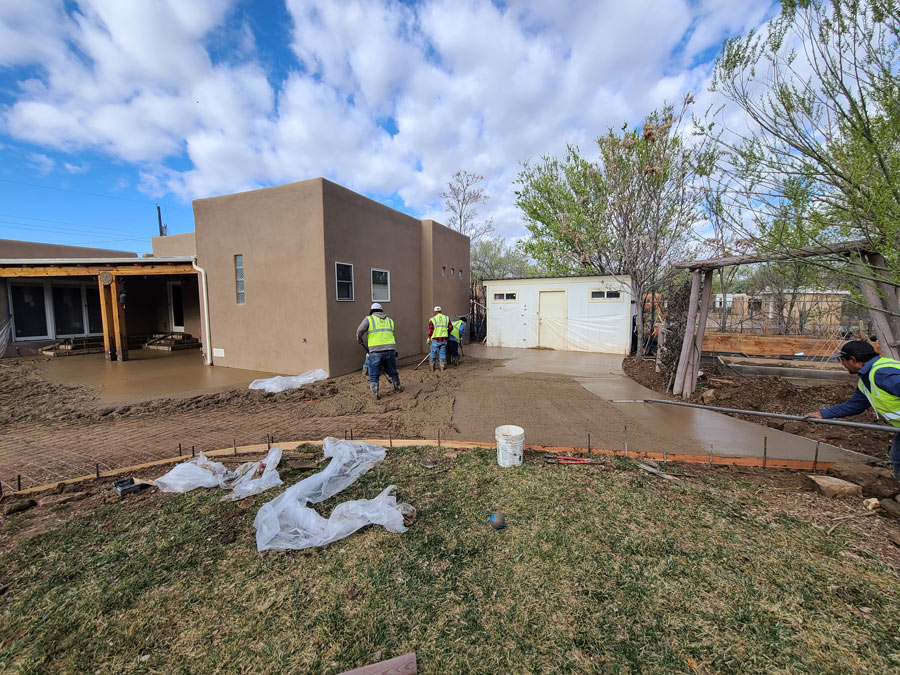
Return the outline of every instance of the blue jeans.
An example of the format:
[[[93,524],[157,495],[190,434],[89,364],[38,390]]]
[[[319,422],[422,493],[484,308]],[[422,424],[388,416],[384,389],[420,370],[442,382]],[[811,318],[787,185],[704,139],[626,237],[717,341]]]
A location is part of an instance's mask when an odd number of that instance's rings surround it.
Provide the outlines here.
[[[447,347],[447,341],[439,342],[436,340],[432,340],[430,354],[429,358],[430,362],[434,362],[438,353],[440,361],[446,361]]]
[[[393,350],[389,351],[382,351],[370,352],[368,359],[368,365],[369,381],[373,383],[378,383],[383,368],[386,374],[395,382],[399,382],[399,376],[396,365],[396,360],[397,352]]]
[[[893,468],[893,474],[896,480],[900,481],[900,433],[894,434],[889,454],[889,458]]]

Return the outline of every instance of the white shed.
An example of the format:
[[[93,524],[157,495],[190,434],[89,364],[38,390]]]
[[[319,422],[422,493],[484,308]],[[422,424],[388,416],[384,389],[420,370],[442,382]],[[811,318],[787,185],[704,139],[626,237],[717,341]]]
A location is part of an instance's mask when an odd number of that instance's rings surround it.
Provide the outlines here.
[[[629,354],[634,310],[627,277],[591,276],[585,277],[510,279],[485,281],[487,309],[487,346],[532,348],[537,347],[561,350]]]

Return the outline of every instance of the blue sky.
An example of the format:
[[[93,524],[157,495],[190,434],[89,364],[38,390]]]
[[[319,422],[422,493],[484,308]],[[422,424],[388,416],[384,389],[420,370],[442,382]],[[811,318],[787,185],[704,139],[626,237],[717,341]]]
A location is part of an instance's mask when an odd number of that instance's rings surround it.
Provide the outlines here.
[[[724,38],[761,26],[775,8],[760,0],[551,1],[526,3],[453,0],[421,2],[251,0],[82,0],[20,2],[0,0],[0,238],[87,245],[146,252],[157,229],[156,203],[171,234],[193,230],[192,199],[323,176],[412,215],[446,221],[439,195],[458,168],[482,174],[490,200],[480,214],[494,219],[496,234],[511,238],[525,234],[514,200],[515,180],[522,161],[561,153],[568,141],[585,149],[610,126],[637,122],[652,109],[693,91],[700,112],[712,101],[706,91],[713,61]]]

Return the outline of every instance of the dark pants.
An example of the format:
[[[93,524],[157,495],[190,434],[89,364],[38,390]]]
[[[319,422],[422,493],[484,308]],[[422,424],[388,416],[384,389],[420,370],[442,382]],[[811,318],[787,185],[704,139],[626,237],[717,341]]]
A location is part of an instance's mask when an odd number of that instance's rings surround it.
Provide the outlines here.
[[[449,362],[454,362],[458,359],[459,353],[459,342],[452,340],[448,340],[447,345],[447,354]]]
[[[388,376],[395,382],[399,382],[399,376],[396,365],[397,352],[392,350],[390,351],[382,351],[370,352],[368,359],[368,370],[370,382],[377,383],[383,369]]]
[[[900,482],[900,433],[893,435],[893,439],[889,453],[889,458],[892,464],[894,477]]]

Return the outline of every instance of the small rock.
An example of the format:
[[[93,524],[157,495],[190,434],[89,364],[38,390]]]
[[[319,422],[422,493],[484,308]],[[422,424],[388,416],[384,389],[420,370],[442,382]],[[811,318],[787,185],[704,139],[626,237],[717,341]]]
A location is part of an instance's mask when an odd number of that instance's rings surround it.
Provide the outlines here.
[[[900,533],[896,532],[890,532],[889,537],[893,543],[899,547],[900,547]]]
[[[46,496],[39,500],[38,505],[44,507],[50,507],[81,499],[87,496],[87,493],[83,492],[75,492],[73,493],[65,493]]]
[[[422,460],[420,463],[423,468],[430,469],[434,468],[437,466],[437,462],[432,460]]]
[[[449,452],[449,451],[443,454],[443,458],[450,459],[455,459],[458,457],[458,453],[454,452]]]
[[[862,496],[862,491],[859,485],[837,478],[829,476],[817,475],[808,475],[808,477],[816,486],[823,495],[830,498],[841,496]]]
[[[803,434],[806,430],[808,428],[807,424],[799,421],[789,421],[784,424],[783,430],[788,433],[795,434]]]
[[[351,586],[347,591],[346,594],[347,598],[352,600],[354,598],[358,595],[359,591],[358,590],[355,586]]]
[[[657,469],[661,468],[659,464],[653,460],[644,460],[644,464],[653,468]]]
[[[891,497],[900,492],[900,485],[894,478],[890,469],[877,467],[855,462],[835,462],[829,470],[829,474],[854,483],[861,486],[863,495],[867,497]]]
[[[899,503],[892,499],[881,499],[879,502],[884,512],[896,518],[900,518],[900,503]]]
[[[704,404],[710,405],[714,403],[717,398],[716,394],[716,390],[712,389],[708,389],[702,393],[701,398]]]
[[[241,500],[238,504],[238,508],[242,510],[247,510],[253,505],[255,501],[255,497],[251,496]]]
[[[726,391],[717,391],[717,396],[718,400],[725,401],[732,399],[733,393]]]
[[[29,499],[23,500],[19,499],[3,505],[2,510],[3,515],[10,515],[16,513],[21,512],[36,506],[35,500]]]
[[[147,654],[140,656],[139,659],[140,662],[145,662],[149,660],[150,656],[149,654]]]

